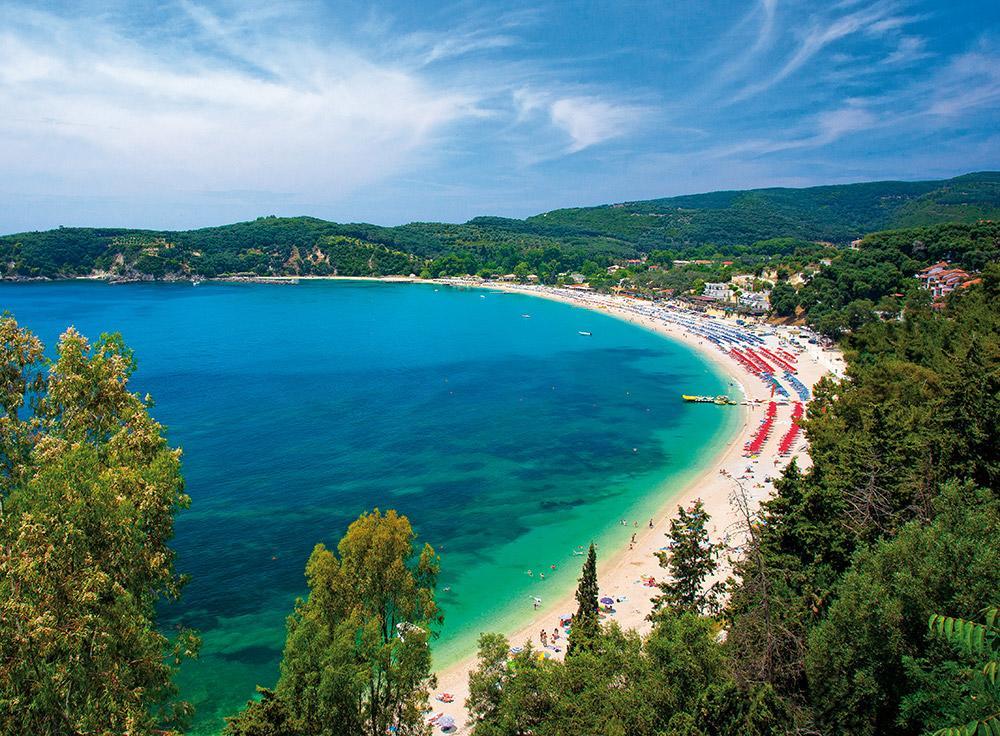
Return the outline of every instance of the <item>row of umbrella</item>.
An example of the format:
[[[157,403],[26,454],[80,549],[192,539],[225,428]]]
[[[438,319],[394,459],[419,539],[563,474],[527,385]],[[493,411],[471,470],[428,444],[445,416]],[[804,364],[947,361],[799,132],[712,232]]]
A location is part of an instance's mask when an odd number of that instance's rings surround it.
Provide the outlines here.
[[[771,401],[768,405],[767,413],[765,417],[752,440],[745,445],[744,451],[744,455],[748,456],[758,453],[769,435],[775,419],[777,411],[777,406],[775,402]]]
[[[801,402],[796,402],[792,414],[792,423],[790,429],[782,439],[779,448],[779,454],[784,455],[789,453],[801,429],[798,421],[803,415],[803,406]]]

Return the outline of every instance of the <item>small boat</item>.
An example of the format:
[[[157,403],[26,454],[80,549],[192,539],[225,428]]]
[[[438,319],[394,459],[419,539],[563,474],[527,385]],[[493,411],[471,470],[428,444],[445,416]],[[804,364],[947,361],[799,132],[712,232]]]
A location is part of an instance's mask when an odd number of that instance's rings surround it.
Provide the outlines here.
[[[734,405],[738,402],[736,402],[726,395],[711,396],[689,395],[682,395],[683,400],[688,402],[703,403],[714,403],[718,405]]]
[[[592,336],[592,333],[588,331],[579,331],[578,334],[582,336]]]
[[[528,319],[531,318],[531,315],[526,313],[519,315],[523,318],[524,318]]]

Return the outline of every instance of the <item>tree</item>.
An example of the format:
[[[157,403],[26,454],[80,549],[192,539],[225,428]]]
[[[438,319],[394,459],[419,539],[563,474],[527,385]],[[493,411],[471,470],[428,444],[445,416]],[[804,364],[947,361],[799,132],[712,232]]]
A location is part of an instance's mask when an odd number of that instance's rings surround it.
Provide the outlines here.
[[[795,310],[798,304],[798,296],[796,290],[789,284],[785,281],[780,281],[771,289],[770,300],[772,313],[777,316],[782,317],[790,317],[795,315]]]
[[[0,732],[13,734],[144,733],[183,724],[191,708],[177,699],[172,677],[181,658],[197,653],[197,640],[191,632],[180,632],[171,640],[156,630],[156,606],[179,597],[184,581],[173,569],[174,554],[169,546],[175,513],[189,504],[180,473],[180,451],[167,446],[162,427],[148,415],[151,402],[127,391],[136,362],[119,337],[105,335],[93,345],[71,328],[60,337],[56,360],[43,372],[42,344],[8,317],[0,319],[0,442],[2,511],[0,515]]]
[[[469,695],[465,704],[472,720],[477,723],[497,720],[502,705],[508,671],[509,642],[504,636],[494,633],[485,633],[480,636],[478,644],[478,667],[469,674]]]
[[[270,690],[258,687],[260,699],[249,701],[245,709],[238,716],[228,717],[223,736],[300,736],[300,732],[296,730],[287,705]]]
[[[288,633],[275,696],[287,710],[297,731],[318,736],[351,733],[383,736],[391,726],[399,736],[424,733],[423,709],[426,705],[428,688],[433,686],[429,642],[443,619],[433,597],[440,561],[428,544],[417,554],[414,533],[408,519],[392,510],[384,515],[378,509],[362,515],[350,525],[334,553],[319,543],[308,560],[306,574],[310,591],[307,600],[299,600],[287,623]],[[261,717],[260,708],[253,705],[230,721],[235,733]]]
[[[551,717],[553,702],[551,691],[551,680],[556,677],[562,665],[539,656],[529,642],[522,650],[512,655],[506,638],[497,634],[487,634],[480,637],[477,669],[469,674],[470,695],[466,702],[473,723],[475,736],[521,736],[525,734],[541,734],[558,733],[549,729],[558,726]]]
[[[672,713],[690,709],[701,693],[712,684],[726,678],[728,662],[723,649],[716,640],[719,627],[713,620],[690,612],[677,612],[667,609],[658,616],[652,631],[647,638],[644,649],[650,660],[654,683],[654,700],[661,713]]]
[[[988,491],[952,482],[943,487],[935,505],[933,522],[917,519],[904,526],[897,535],[856,553],[852,566],[840,582],[838,595],[825,618],[810,631],[806,660],[809,694],[817,720],[829,732],[871,736],[892,731],[900,726],[900,703],[920,694],[921,683],[913,679],[906,666],[907,658],[921,658],[932,654],[926,634],[928,617],[939,611],[960,619],[975,615],[982,601],[994,599],[1000,587],[1000,502]],[[908,724],[904,732],[922,732],[924,724]],[[926,723],[934,729],[946,723]]]
[[[578,609],[576,614],[573,618],[567,651],[568,656],[574,654],[580,649],[589,648],[599,631],[599,591],[596,568],[596,554],[595,545],[591,543],[575,596],[578,603]]]
[[[720,547],[710,542],[706,526],[710,518],[699,498],[688,510],[678,506],[677,518],[672,519],[668,539],[668,551],[657,553],[661,566],[669,571],[670,579],[659,584],[661,594],[654,599],[656,609],[667,607],[676,611],[689,611],[695,613],[709,612],[715,607],[719,592],[719,586],[714,584],[704,589],[705,580],[715,573]]]
[[[528,277],[531,272],[529,264],[523,261],[521,261],[514,267],[513,272],[519,282],[524,283],[528,281]]]

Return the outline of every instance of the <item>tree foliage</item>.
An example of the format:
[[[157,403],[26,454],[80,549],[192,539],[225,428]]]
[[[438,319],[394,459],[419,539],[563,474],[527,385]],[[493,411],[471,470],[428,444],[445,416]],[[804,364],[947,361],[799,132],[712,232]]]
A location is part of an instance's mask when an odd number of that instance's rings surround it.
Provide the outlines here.
[[[512,654],[508,640],[498,634],[481,637],[478,667],[470,676],[470,698],[468,704],[476,736],[513,736],[531,733],[540,736],[626,734],[630,736],[658,736],[662,734],[701,734],[715,736],[738,733],[783,734],[790,721],[779,699],[768,688],[741,688],[728,675],[724,648],[716,640],[717,626],[709,619],[690,613],[667,612],[662,615],[646,640],[613,624],[602,626],[588,648],[561,662],[541,658],[530,646]]]
[[[182,724],[191,709],[177,700],[171,677],[182,657],[195,655],[198,640],[189,632],[178,632],[171,640],[156,629],[156,605],[179,597],[184,579],[175,573],[170,546],[174,514],[189,504],[180,474],[180,452],[167,446],[162,427],[149,416],[150,401],[129,392],[128,383],[136,365],[132,355],[118,336],[104,336],[92,345],[72,328],[62,334],[53,363],[45,361],[42,343],[7,316],[0,319],[0,655],[0,732],[13,734],[142,733]]]
[[[599,589],[596,568],[596,547],[591,542],[575,595],[578,605],[577,612],[573,617],[567,654],[576,654],[579,650],[589,648],[597,635],[599,624]]]
[[[429,642],[442,617],[433,597],[440,563],[429,544],[417,551],[414,532],[407,518],[391,510],[384,515],[377,509],[353,521],[334,552],[317,544],[305,569],[310,591],[307,599],[298,601],[293,615],[287,620],[288,632],[277,688],[229,720],[228,733],[235,735],[283,733],[282,729],[304,736],[333,736],[346,733],[383,736],[391,726],[396,734],[421,734],[428,730],[422,715],[432,681]]]
[[[713,610],[719,594],[719,588],[715,584],[706,587],[704,582],[716,572],[719,546],[710,542],[707,525],[710,518],[701,499],[697,499],[689,508],[678,507],[677,514],[671,519],[667,550],[658,553],[660,566],[668,571],[670,577],[659,585],[661,593],[654,599],[655,609],[667,607],[677,611],[685,611],[695,613],[707,613]]]

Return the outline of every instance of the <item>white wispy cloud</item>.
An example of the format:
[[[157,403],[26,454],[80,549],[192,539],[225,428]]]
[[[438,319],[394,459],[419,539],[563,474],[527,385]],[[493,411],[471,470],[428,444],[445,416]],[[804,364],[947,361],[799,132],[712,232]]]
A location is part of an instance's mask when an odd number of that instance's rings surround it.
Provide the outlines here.
[[[872,112],[861,107],[853,105],[821,112],[813,116],[802,129],[785,138],[762,138],[746,140],[737,144],[712,148],[703,153],[714,158],[726,158],[748,156],[759,156],[798,149],[819,148],[831,144],[848,135],[873,128],[881,124],[880,118]]]
[[[931,81],[930,88],[924,95],[930,100],[925,109],[927,115],[946,117],[971,114],[980,109],[1000,106],[1000,49],[991,39],[983,39],[974,50],[958,55],[949,61]]]
[[[794,51],[775,71],[763,73],[760,77],[747,84],[733,96],[733,101],[741,101],[766,91],[793,75],[831,44],[858,33],[875,34],[907,25],[915,19],[895,14],[897,4],[885,0],[842,15],[813,17],[807,28],[800,38]]]
[[[889,66],[898,66],[912,63],[932,57],[934,55],[926,50],[926,39],[918,36],[903,35],[899,40],[895,49],[884,59],[882,63]]]
[[[555,100],[550,106],[550,113],[553,123],[564,131],[570,138],[569,152],[575,153],[584,149],[627,134],[639,121],[641,110],[635,106],[612,104],[600,99],[589,97],[568,97]]]
[[[530,122],[540,117],[547,119],[563,138],[557,149],[569,154],[577,153],[586,149],[630,134],[643,124],[651,111],[647,106],[631,102],[609,99],[591,94],[572,94],[564,96],[530,88],[522,88],[514,91],[513,98],[519,124]],[[539,161],[552,156],[550,151],[536,156]]]

